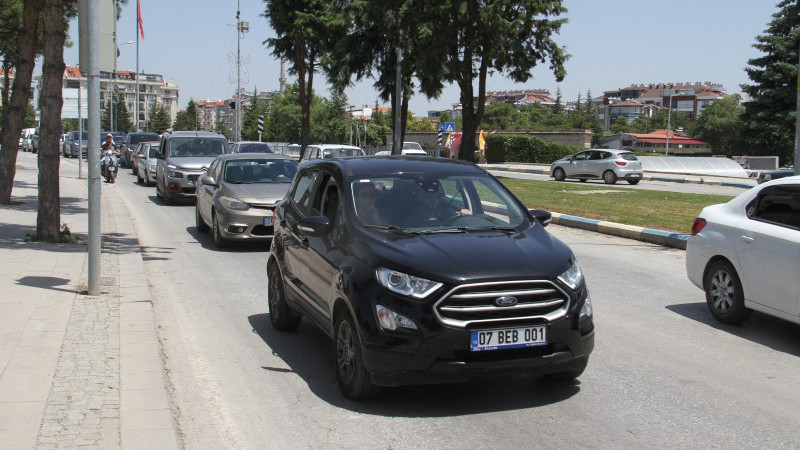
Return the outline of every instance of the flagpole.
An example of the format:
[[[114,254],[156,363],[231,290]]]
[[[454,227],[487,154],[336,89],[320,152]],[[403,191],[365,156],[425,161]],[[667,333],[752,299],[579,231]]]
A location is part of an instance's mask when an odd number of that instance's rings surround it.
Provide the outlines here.
[[[136,30],[136,63],[135,86],[134,118],[134,131],[140,131],[139,122],[139,110],[138,112],[139,105],[139,40],[140,26],[139,21],[141,16],[139,0],[137,0],[137,7]]]

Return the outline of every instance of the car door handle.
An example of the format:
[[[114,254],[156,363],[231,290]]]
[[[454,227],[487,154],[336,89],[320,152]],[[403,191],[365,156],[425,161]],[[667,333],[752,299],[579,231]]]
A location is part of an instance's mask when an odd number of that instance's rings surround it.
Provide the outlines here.
[[[755,242],[755,238],[743,235],[742,234],[741,239],[742,241],[749,244],[754,244]]]

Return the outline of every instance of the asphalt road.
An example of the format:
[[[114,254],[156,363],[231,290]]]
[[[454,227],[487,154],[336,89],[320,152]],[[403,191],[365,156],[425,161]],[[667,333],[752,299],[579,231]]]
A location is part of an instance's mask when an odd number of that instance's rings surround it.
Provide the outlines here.
[[[718,186],[706,184],[686,183],[679,183],[663,181],[643,180],[638,185],[631,185],[624,181],[617,182],[613,187],[634,189],[659,190],[672,192],[736,196],[747,190],[744,188],[736,187]],[[498,177],[502,177],[549,181],[553,183],[559,183],[547,175],[507,171],[502,171],[492,170],[489,172]],[[601,180],[588,180],[584,184],[577,180],[567,180],[560,183],[567,183],[586,186],[599,187],[610,187]]]
[[[596,347],[586,371],[577,383],[559,384],[522,376],[494,376],[464,384],[384,389],[377,398],[361,403],[345,400],[335,383],[331,340],[305,320],[296,333],[272,331],[267,314],[265,265],[267,246],[243,245],[222,251],[213,248],[211,236],[195,231],[193,203],[166,206],[156,199],[154,189],[138,185],[128,169],[122,171],[116,185],[103,184],[104,195],[116,192],[132,212],[155,301],[156,315],[181,436],[187,449],[230,448],[684,448],[800,448],[800,380],[800,327],[756,313],[744,326],[724,326],[713,321],[704,304],[704,295],[686,280],[683,251],[552,225],[549,231],[572,247],[587,277],[596,313]]]

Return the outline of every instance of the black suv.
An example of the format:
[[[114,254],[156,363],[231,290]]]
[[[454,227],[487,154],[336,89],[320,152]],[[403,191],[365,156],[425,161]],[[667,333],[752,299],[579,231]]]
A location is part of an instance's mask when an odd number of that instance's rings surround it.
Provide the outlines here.
[[[337,381],[344,395],[356,399],[375,394],[379,386],[464,381],[476,373],[517,371],[570,380],[582,374],[594,345],[592,308],[583,274],[570,249],[543,229],[550,219],[549,211],[529,210],[495,178],[474,164],[454,160],[392,156],[321,160],[303,164],[285,198],[275,208],[275,234],[267,263],[269,312],[272,325],[279,330],[295,330],[304,314],[333,338]]]

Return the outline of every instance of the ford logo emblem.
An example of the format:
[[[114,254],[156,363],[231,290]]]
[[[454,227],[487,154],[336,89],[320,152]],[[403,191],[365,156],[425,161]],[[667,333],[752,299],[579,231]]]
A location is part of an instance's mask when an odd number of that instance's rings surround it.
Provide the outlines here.
[[[507,307],[515,305],[518,303],[518,299],[516,297],[508,296],[504,296],[496,299],[495,299],[494,303],[498,306],[503,307]]]

